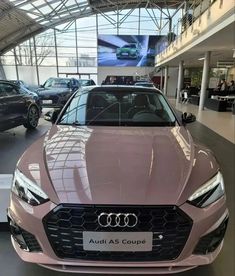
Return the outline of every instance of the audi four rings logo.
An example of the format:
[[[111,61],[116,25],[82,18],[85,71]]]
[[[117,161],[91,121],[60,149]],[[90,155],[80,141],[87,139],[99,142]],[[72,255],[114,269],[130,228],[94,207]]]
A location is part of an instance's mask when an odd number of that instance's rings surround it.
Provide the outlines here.
[[[98,217],[98,222],[101,227],[127,227],[132,228],[136,226],[138,222],[138,217],[133,213],[101,213]]]

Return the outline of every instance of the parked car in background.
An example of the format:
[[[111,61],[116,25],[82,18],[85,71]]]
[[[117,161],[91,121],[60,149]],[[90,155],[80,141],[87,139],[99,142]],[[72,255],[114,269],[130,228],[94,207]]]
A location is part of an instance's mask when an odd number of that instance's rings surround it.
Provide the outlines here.
[[[141,47],[139,43],[131,43],[129,44],[125,44],[125,45],[121,47],[116,49],[116,55],[117,59],[127,58],[132,59],[138,59],[140,55]]]
[[[16,85],[22,90],[20,91],[27,93],[32,96],[40,109],[41,110],[42,108],[41,101],[37,93],[30,90],[28,85],[24,82],[21,80],[11,80],[9,81]]]
[[[28,83],[27,85],[23,80],[10,80],[11,82],[18,85],[22,87],[26,87],[25,88],[30,90],[29,87]]]
[[[80,84],[78,80],[74,78],[49,78],[43,85],[36,90],[37,95],[38,94],[42,104],[42,106],[47,107],[60,107],[64,105],[72,94],[80,87]]]
[[[34,96],[18,85],[11,83],[13,82],[0,80],[0,131],[4,131],[21,125],[28,129],[33,129],[37,127],[41,112],[40,106],[38,106],[37,102]]]
[[[155,88],[154,84],[150,82],[146,82],[142,81],[144,82],[136,82],[134,85],[136,86],[149,87],[152,88],[150,87]]]
[[[99,86],[84,88],[75,93],[66,104],[60,113],[56,110],[47,115],[47,119],[53,122],[52,128],[26,151],[17,164],[13,180],[10,205],[8,209],[8,216],[14,249],[24,261],[38,263],[44,267],[69,273],[126,274],[165,274],[176,273],[212,263],[221,251],[228,221],[228,213],[223,178],[220,167],[211,151],[205,147],[195,143],[185,125],[195,121],[195,116],[189,113],[185,113],[178,117],[162,93],[158,89],[132,86]]]
[[[81,87],[86,86],[92,86],[97,84],[93,81],[95,80],[89,79],[78,79],[79,83]]]

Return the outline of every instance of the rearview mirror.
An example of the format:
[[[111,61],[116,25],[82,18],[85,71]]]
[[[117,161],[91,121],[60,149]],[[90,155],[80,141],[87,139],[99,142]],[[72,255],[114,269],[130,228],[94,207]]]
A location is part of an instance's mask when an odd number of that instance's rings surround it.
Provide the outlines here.
[[[61,110],[62,109],[54,109],[56,110],[51,110],[46,113],[45,112],[44,118],[45,120],[51,122],[53,124],[55,123]]]
[[[182,122],[186,124],[191,123],[196,121],[196,116],[194,114],[185,112],[182,114]]]

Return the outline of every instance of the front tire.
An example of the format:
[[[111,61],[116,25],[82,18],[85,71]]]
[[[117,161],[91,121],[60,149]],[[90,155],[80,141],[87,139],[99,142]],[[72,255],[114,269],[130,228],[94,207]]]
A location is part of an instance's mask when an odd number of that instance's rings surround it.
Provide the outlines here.
[[[29,107],[27,114],[27,118],[25,123],[23,124],[25,128],[31,130],[29,129],[34,129],[38,126],[39,116],[40,118],[39,110],[36,105],[33,105]]]

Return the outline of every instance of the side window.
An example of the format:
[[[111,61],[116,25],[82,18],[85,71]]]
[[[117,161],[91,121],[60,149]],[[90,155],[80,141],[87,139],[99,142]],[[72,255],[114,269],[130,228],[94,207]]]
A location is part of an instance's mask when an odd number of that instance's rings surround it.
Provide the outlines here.
[[[5,96],[11,96],[18,95],[19,93],[16,87],[9,84],[1,84],[0,86],[0,90],[1,92],[0,93]]]
[[[0,97],[8,96],[7,95],[7,94],[4,88],[4,84],[0,84]]]
[[[20,94],[28,94],[28,92],[22,87],[20,87],[19,90]]]
[[[86,110],[87,98],[88,94],[86,93],[81,94],[83,95],[78,94],[73,98],[70,104],[67,108],[60,121],[61,124],[68,124],[79,123],[82,125],[86,124],[85,123],[86,117]]]

